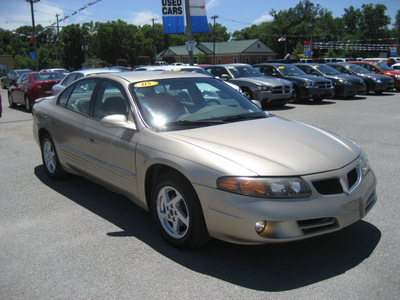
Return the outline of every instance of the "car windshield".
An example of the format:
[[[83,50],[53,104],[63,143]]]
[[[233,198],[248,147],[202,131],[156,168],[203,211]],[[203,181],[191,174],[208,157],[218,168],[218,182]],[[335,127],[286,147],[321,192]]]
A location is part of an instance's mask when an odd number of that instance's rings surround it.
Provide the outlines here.
[[[228,67],[229,70],[235,78],[248,77],[264,77],[264,75],[256,69],[252,67],[248,66],[232,66]]]
[[[281,73],[285,76],[292,76],[307,75],[306,73],[299,68],[295,66],[290,65],[288,66],[279,66],[278,68]]]
[[[340,72],[333,68],[327,65],[316,65],[315,67],[321,72],[325,75],[336,75],[341,74]]]
[[[175,78],[173,79],[165,79],[154,81],[148,81],[133,83],[130,87],[130,91],[137,100],[139,109],[144,120],[148,126],[158,131],[162,131],[179,130],[242,121],[259,118],[264,118],[269,115],[241,94],[224,83],[213,78]]]
[[[19,70],[14,72],[18,73],[16,74],[19,76],[25,73],[31,72],[31,70]]]
[[[372,72],[358,65],[354,64],[350,64],[345,66],[347,67],[347,68],[357,73],[363,74],[370,73]]]
[[[384,71],[390,71],[394,69],[388,66],[388,65],[384,63],[378,62],[379,63],[374,63],[377,67]]]
[[[47,73],[41,73],[33,74],[34,80],[37,81],[53,80],[56,79],[63,79],[64,77],[62,73],[56,72],[49,72]]]

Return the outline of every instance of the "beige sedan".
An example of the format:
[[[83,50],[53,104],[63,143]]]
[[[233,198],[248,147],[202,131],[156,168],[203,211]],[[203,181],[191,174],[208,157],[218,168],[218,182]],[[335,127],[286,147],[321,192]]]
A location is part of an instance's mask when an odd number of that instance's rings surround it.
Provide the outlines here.
[[[315,127],[268,114],[255,103],[220,81],[205,75],[181,72],[129,72],[85,77],[73,83],[58,95],[38,102],[33,108],[33,129],[35,138],[41,149],[44,167],[50,179],[61,179],[68,173],[84,176],[126,196],[142,208],[150,211],[163,237],[174,246],[184,249],[197,247],[212,238],[243,244],[256,244],[294,241],[336,231],[361,219],[371,210],[377,199],[375,191],[376,179],[363,150],[349,140]]]

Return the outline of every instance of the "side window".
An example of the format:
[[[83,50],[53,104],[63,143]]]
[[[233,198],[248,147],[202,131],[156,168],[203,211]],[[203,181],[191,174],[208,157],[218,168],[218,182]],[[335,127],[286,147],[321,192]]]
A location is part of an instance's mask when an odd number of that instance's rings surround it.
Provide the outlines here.
[[[67,76],[63,82],[63,84],[61,85],[66,86],[68,85],[76,79],[77,75],[76,73],[72,74],[71,74]]]
[[[103,81],[100,86],[99,91],[95,100],[93,114],[93,119],[100,120],[107,115],[120,114],[124,114],[128,119],[129,112],[128,105],[123,93],[119,87],[113,83],[108,81]]]
[[[68,109],[84,115],[89,115],[90,100],[94,90],[98,81],[95,79],[86,79],[88,80],[83,80],[77,83],[74,87],[68,100],[66,104],[66,108]]]
[[[58,99],[58,103],[57,104],[63,107],[65,107],[71,93],[74,87],[73,86],[69,86],[63,91],[61,93]]]

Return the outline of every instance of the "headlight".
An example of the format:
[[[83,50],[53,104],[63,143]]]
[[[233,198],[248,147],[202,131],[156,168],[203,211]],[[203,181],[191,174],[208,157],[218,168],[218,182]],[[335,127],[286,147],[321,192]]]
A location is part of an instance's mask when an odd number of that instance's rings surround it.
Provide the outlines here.
[[[342,84],[347,84],[347,85],[352,83],[346,80],[340,79],[339,78],[339,82]]]
[[[259,85],[261,86],[257,86],[256,89],[256,90],[261,91],[269,91],[270,90],[270,86]]]
[[[222,190],[253,197],[272,198],[302,198],[311,196],[311,190],[305,181],[299,177],[222,177],[217,180],[217,187]]]
[[[400,75],[395,75],[396,78],[400,78]]]
[[[366,154],[362,149],[359,158],[361,162],[361,166],[362,174],[364,177],[370,170],[370,166],[369,161]]]
[[[306,80],[304,83],[305,88],[306,87],[310,87],[317,86],[316,82],[310,80]]]

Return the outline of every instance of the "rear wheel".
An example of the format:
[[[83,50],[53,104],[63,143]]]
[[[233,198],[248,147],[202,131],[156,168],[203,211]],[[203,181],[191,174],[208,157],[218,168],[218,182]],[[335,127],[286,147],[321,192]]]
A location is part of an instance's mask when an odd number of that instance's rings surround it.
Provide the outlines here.
[[[160,176],[151,195],[151,210],[153,218],[164,239],[174,246],[181,249],[193,249],[205,243],[209,238],[205,223],[201,206],[198,198],[191,184],[181,175],[175,172],[169,172]]]
[[[13,97],[11,93],[8,93],[8,97],[9,107],[14,108],[16,107],[16,104],[14,102]]]
[[[45,168],[46,173],[50,178],[54,180],[58,180],[64,178],[66,174],[59,160],[54,143],[50,135],[47,134],[42,138],[41,143],[42,160]]]

